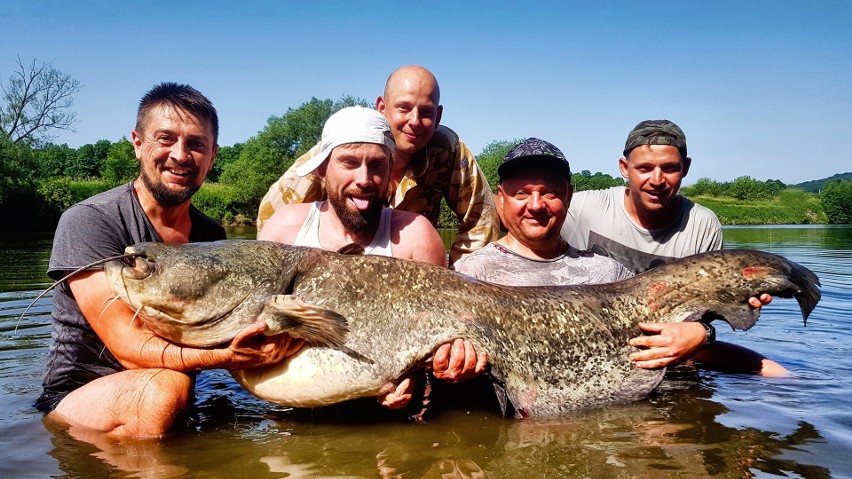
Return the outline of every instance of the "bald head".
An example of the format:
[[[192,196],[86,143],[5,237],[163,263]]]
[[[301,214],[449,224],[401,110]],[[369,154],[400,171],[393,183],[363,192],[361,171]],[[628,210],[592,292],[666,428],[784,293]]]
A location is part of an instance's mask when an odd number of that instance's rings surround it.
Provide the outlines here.
[[[440,95],[438,84],[434,75],[425,68],[418,66],[404,66],[393,72],[387,80],[383,96],[377,98],[376,108],[388,119],[394,137],[396,148],[394,155],[394,168],[404,171],[413,155],[425,147],[431,139],[441,119],[442,109],[439,103]]]
[[[436,106],[440,104],[440,91],[437,79],[429,70],[421,66],[413,65],[401,67],[394,71],[387,79],[384,91],[384,98],[392,97],[394,93],[402,89],[409,89],[415,86],[419,91],[426,92],[430,92],[429,96]]]

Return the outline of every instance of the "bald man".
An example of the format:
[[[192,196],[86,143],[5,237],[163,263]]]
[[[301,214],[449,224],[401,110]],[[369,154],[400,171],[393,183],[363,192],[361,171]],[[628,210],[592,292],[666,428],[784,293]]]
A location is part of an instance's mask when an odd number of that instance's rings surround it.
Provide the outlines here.
[[[404,66],[393,72],[387,80],[383,95],[377,98],[376,109],[385,116],[391,127],[396,146],[393,156],[392,174],[387,193],[388,204],[391,208],[422,214],[435,226],[439,216],[441,199],[444,198],[459,220],[458,231],[450,252],[450,264],[463,256],[480,248],[499,237],[499,222],[490,188],[473,155],[455,132],[439,123],[441,119],[440,90],[437,80],[429,70],[419,66]],[[262,231],[266,221],[280,208],[287,204],[326,200],[322,178],[314,171],[300,176],[297,169],[319,153],[320,145],[316,146],[296,160],[289,170],[272,185],[260,204],[257,221],[258,232]]]

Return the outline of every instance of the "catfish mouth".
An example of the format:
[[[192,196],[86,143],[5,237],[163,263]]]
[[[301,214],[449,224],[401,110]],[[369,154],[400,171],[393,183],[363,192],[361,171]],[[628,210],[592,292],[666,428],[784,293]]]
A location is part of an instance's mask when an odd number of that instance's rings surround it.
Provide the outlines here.
[[[152,275],[156,267],[156,263],[148,258],[145,254],[140,252],[132,255],[126,255],[119,260],[122,264],[122,275],[127,278],[137,280],[144,280]]]

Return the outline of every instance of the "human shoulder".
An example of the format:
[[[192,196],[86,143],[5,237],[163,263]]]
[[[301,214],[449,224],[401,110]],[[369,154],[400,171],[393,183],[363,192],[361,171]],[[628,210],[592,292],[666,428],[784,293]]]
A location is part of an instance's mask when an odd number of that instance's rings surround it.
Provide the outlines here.
[[[461,141],[458,135],[455,131],[444,125],[439,125],[435,130],[431,140],[430,140],[427,147],[434,148],[442,148],[448,150],[455,150],[460,146]]]
[[[283,205],[266,221],[264,228],[256,234],[258,240],[276,241],[289,244],[293,243],[297,235],[309,213],[315,206],[315,202],[297,203]]]
[[[435,228],[428,219],[419,214],[403,210],[391,209],[391,236],[393,244],[393,256],[405,259],[412,259],[442,266],[446,266],[446,252],[443,241]]]
[[[224,227],[217,221],[205,214],[192,204],[189,211],[192,228],[190,235],[190,242],[214,241],[226,239],[226,233]]]
[[[721,229],[721,224],[716,214],[711,210],[685,197],[682,197],[683,204],[688,213],[690,220],[701,221],[708,225],[715,226]]]
[[[686,198],[682,198],[685,211],[682,217],[682,223],[678,226],[678,230],[688,237],[693,244],[692,248],[694,252],[701,252],[721,249],[723,244],[723,236],[721,223],[716,215],[713,211]]]

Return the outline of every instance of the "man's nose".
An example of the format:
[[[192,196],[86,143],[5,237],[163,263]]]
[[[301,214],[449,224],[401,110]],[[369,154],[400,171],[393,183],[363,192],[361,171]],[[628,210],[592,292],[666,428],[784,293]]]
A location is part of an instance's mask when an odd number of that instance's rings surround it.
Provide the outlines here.
[[[178,139],[172,146],[170,153],[173,159],[179,161],[183,161],[190,157],[190,150],[187,146],[186,141]]]
[[[418,108],[414,107],[409,113],[407,118],[409,125],[414,126],[418,126],[422,123],[422,119]]]
[[[540,194],[537,192],[533,192],[529,197],[527,208],[531,210],[537,211],[541,209],[544,205],[541,198]]]
[[[368,184],[371,178],[368,166],[366,164],[362,164],[356,171],[355,181],[359,186]]]

